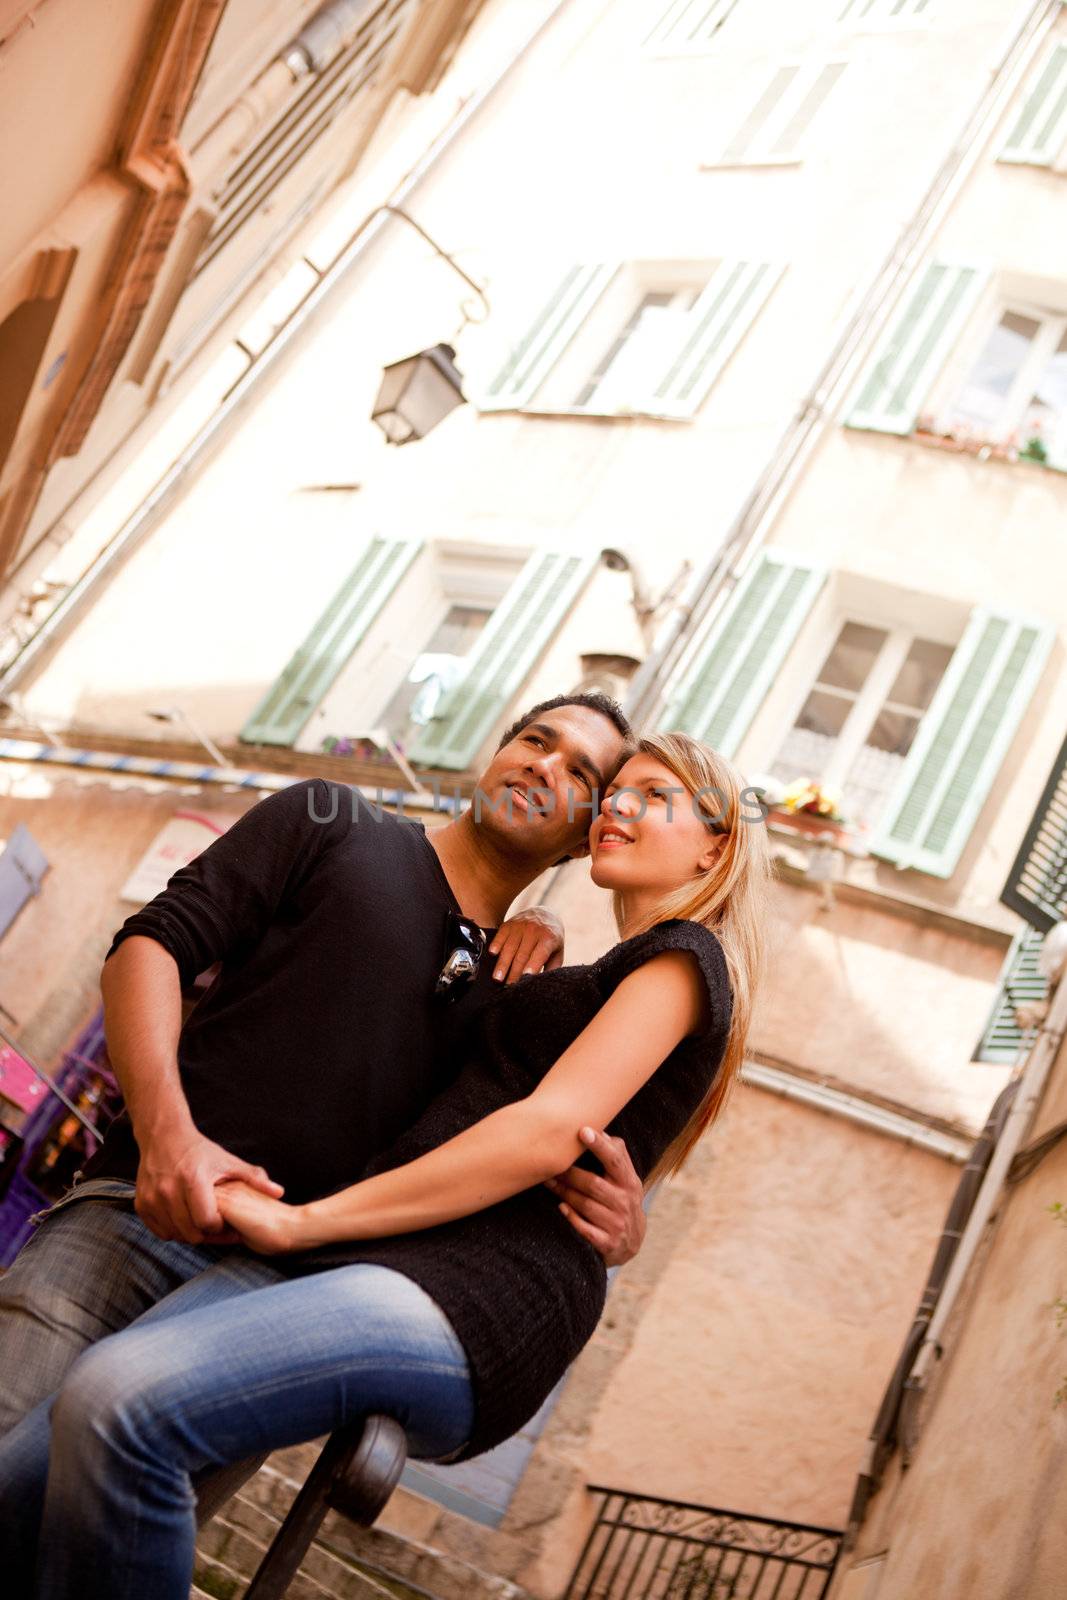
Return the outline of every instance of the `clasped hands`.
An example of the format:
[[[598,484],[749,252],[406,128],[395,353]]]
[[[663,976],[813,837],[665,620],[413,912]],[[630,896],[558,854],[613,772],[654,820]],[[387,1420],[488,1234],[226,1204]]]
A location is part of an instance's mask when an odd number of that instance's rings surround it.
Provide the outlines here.
[[[603,1177],[575,1165],[545,1183],[560,1201],[561,1212],[576,1231],[599,1251],[608,1266],[620,1266],[634,1257],[643,1242],[645,1227],[641,1185],[623,1141],[602,1131],[583,1129],[580,1137],[605,1168]],[[215,1199],[229,1238],[260,1254],[271,1255],[302,1250],[314,1242],[306,1233],[304,1207],[286,1204],[259,1185],[237,1178],[220,1182],[215,1189]]]

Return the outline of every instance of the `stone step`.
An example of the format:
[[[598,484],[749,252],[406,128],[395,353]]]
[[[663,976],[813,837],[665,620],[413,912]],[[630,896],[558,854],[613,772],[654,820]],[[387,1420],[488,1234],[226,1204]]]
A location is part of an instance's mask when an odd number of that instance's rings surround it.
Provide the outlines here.
[[[314,1594],[334,1600],[530,1600],[526,1591],[510,1580],[481,1569],[455,1555],[378,1526],[366,1529],[330,1511],[302,1566],[302,1576],[316,1585]],[[207,1560],[219,1562],[250,1578],[320,1452],[319,1442],[274,1453],[203,1531],[198,1542]],[[286,1600],[303,1600],[294,1588]]]
[[[247,1583],[247,1579],[224,1564],[198,1552],[194,1564],[194,1584],[192,1592],[194,1596],[206,1595],[211,1600],[233,1600],[244,1593]]]
[[[278,1522],[253,1505],[242,1505],[235,1500],[200,1533],[197,1552],[209,1561],[222,1564],[246,1581],[255,1573],[278,1528]],[[294,1579],[289,1592],[297,1600],[302,1588],[311,1596],[324,1596],[331,1600],[395,1600],[391,1593],[339,1554],[313,1543],[303,1558],[299,1574],[300,1584]]]

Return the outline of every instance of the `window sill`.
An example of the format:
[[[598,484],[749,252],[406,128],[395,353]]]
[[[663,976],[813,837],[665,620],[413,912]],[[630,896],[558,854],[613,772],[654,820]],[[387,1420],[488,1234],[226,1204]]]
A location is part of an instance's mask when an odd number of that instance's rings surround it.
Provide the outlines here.
[[[866,858],[868,851],[862,832],[843,822],[838,822],[810,813],[790,812],[771,807],[766,817],[769,833],[787,839],[800,838],[814,845],[827,844],[849,856]]]
[[[959,437],[921,426],[913,429],[909,437],[926,448],[939,449],[953,454],[968,455],[983,461],[996,460],[1012,465],[1021,464],[1040,467],[1059,473],[1067,472],[1067,463],[1060,464],[1031,455],[1014,445],[998,441]]]
[[[698,163],[698,170],[702,172],[762,169],[797,169],[803,166],[803,157],[799,156],[778,157],[768,156],[758,157],[741,158],[734,160],[715,160]]]
[[[1022,155],[1015,155],[1003,152],[996,157],[996,163],[1013,166],[1030,168],[1035,171],[1049,173],[1054,176],[1061,177],[1067,176],[1067,166],[1048,160],[1041,160],[1037,157]]]
[[[481,406],[473,402],[480,415],[507,414],[519,414],[549,419],[582,420],[597,422],[631,421],[636,419],[674,424],[687,424],[693,421],[693,416],[639,409],[610,411],[599,411],[585,407],[542,407],[531,405]]]
[[[1040,460],[1012,446],[998,442],[975,439],[962,439],[920,427],[904,432],[870,423],[855,423],[845,420],[843,427],[857,433],[876,433],[891,437],[906,439],[924,448],[943,451],[955,455],[966,455],[978,460],[1001,462],[1010,466],[1038,467],[1062,475],[1067,472],[1067,461],[1060,463]]]

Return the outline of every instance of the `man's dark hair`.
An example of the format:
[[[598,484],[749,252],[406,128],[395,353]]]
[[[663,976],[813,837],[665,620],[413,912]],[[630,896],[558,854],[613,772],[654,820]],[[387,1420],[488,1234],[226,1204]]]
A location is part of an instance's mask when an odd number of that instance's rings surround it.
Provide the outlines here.
[[[569,706],[576,706],[594,711],[611,721],[621,735],[628,750],[636,750],[637,740],[633,730],[621,707],[614,699],[600,692],[577,692],[557,696],[539,703],[525,711],[506,731],[500,739],[497,750],[501,749],[544,713]]]

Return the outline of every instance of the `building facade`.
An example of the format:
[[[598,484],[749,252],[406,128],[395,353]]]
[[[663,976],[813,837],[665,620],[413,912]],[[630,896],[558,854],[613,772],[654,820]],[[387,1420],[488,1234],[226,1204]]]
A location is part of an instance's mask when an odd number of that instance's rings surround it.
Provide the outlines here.
[[[432,96],[387,118],[328,217],[297,236],[327,292],[281,368],[267,361],[221,451],[194,457],[182,488],[121,567],[84,543],[86,604],[67,606],[44,647],[13,658],[4,825],[25,821],[53,867],[4,940],[26,1048],[58,1051],[83,1017],[119,907],[112,896],[172,810],[194,804],[165,772],[130,768],[184,760],[196,807],[225,822],[261,787],[314,772],[395,792],[429,821],[469,790],[498,733],[522,704],[579,685],[613,689],[647,726],[684,728],[720,747],[773,797],[806,780],[835,793],[841,821],[830,831],[779,802],[768,817],[777,861],[771,965],[738,1098],[677,1179],[652,1196],[648,1244],[616,1280],[595,1338],[527,1434],[466,1471],[414,1469],[382,1520],[385,1532],[509,1578],[547,1600],[565,1593],[597,1514],[593,1486],[816,1529],[844,1530],[870,1427],[919,1303],[949,1203],[974,1141],[1034,1040],[1015,1014],[1020,996],[1041,1000],[1040,937],[999,896],[1064,735],[1067,616],[1067,263],[1067,15],[1060,4],[975,0],[576,1],[530,9],[489,2]],[[453,336],[470,403],[414,447],[391,449],[368,422],[383,365]],[[613,937],[608,914],[575,863],[532,888],[565,917],[569,959],[588,959]],[[336,245],[391,196],[487,294],[488,319],[428,241],[393,213],[332,283]],[[963,1549],[947,1555],[938,1600],[1016,1592],[980,1585]],[[846,1600],[904,1597],[884,1562]],[[469,118],[441,145],[456,85],[468,95]],[[271,323],[251,319],[241,343],[270,356]],[[199,774],[207,738],[233,770]],[[676,1553],[645,1591],[668,1594]],[[606,1563],[589,1592],[612,1594]]]
[[[0,124],[7,167],[0,247],[0,365],[5,377],[0,426],[0,575],[25,590],[66,530],[66,517],[79,520],[114,455],[150,410],[165,414],[186,386],[189,374],[267,281],[291,305],[315,279],[292,249],[295,236],[358,164],[365,146],[398,94],[419,95],[436,82],[479,7],[473,0],[280,0],[251,4],[244,0],[140,0],[120,8],[96,0],[9,0],[0,11],[0,60],[5,88]]]

